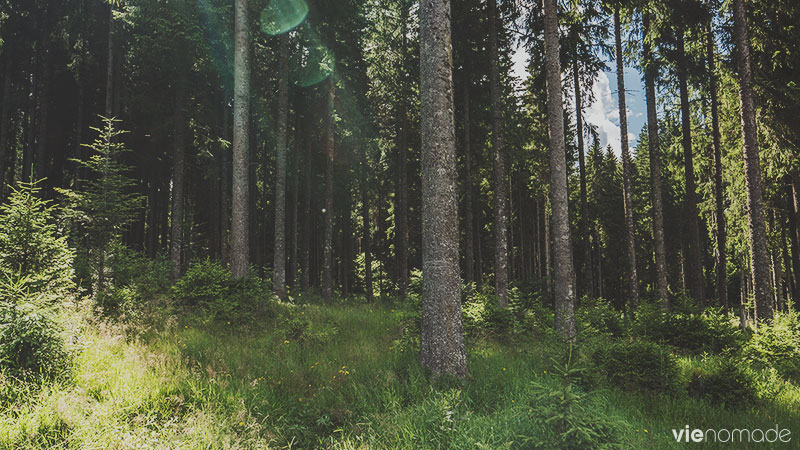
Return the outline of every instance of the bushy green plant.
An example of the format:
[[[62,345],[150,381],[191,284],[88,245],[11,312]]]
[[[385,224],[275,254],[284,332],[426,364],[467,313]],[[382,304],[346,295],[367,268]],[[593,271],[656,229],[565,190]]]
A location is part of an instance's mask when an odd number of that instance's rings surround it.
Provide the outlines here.
[[[751,404],[756,398],[756,384],[754,376],[751,371],[739,364],[726,358],[721,361],[716,361],[706,368],[695,368],[690,375],[688,390],[691,395],[708,399],[712,402],[728,406],[745,405]]]
[[[618,311],[606,299],[584,297],[576,311],[576,320],[579,332],[586,334],[603,334],[617,337],[622,335],[625,330],[622,314]]]
[[[704,352],[719,353],[740,348],[745,338],[735,324],[735,319],[718,309],[710,308],[701,313],[687,311],[685,307],[682,312],[664,312],[658,305],[650,304],[643,304],[638,308],[632,330],[633,335],[652,341],[664,343],[694,353]]]
[[[0,368],[5,373],[19,379],[30,380],[41,378],[52,378],[65,372],[69,365],[69,358],[60,335],[60,331],[55,323],[25,287],[25,280],[8,277],[0,285],[3,295],[0,304]]]
[[[335,337],[338,332],[338,328],[335,323],[328,322],[322,323],[314,323],[307,317],[303,311],[292,308],[285,311],[283,316],[278,325],[278,335],[284,338],[284,341],[315,345],[324,343]]]
[[[170,273],[171,263],[164,255],[159,255],[154,258],[149,258],[138,252],[120,244],[114,246],[109,258],[108,263],[114,286],[119,287],[127,287],[133,290],[140,301],[146,301],[151,300],[158,295],[168,292],[170,287]]]
[[[796,381],[800,381],[800,314],[795,312],[787,313],[777,312],[771,322],[761,325],[758,330],[743,347],[743,356],[757,368],[773,368],[785,378]]]
[[[679,370],[676,359],[669,350],[655,343],[643,341],[634,341],[630,342],[616,342],[608,346],[604,346],[597,349],[593,356],[594,361],[607,378],[610,384],[629,390],[672,391],[676,388],[679,375]]]
[[[13,189],[7,203],[0,206],[0,276],[20,275],[26,279],[27,287],[35,292],[47,293],[50,297],[55,298],[62,296],[75,287],[73,280],[73,251],[69,248],[66,238],[60,234],[53,220],[54,209],[48,201],[42,200],[38,196],[40,190],[35,183],[19,183],[18,187]]]
[[[479,290],[473,292],[467,296],[467,300],[462,306],[465,330],[469,334],[487,334],[495,336],[502,336],[514,332],[518,324],[517,319],[510,307],[504,308],[499,305],[498,298],[493,294],[484,290]]]
[[[534,420],[539,421],[549,432],[542,436],[532,437],[523,437],[523,441],[532,445],[536,448],[572,450],[595,449],[612,449],[623,448],[619,442],[621,421],[592,411],[589,406],[590,395],[583,391],[576,383],[585,369],[574,365],[571,348],[563,364],[553,359],[553,373],[558,377],[560,382],[556,388],[534,381],[534,385],[538,392],[531,408],[535,413]]]

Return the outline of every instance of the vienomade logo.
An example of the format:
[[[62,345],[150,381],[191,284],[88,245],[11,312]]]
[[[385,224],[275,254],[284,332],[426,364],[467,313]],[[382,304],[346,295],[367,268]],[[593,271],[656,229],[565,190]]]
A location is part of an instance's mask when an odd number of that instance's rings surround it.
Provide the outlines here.
[[[719,429],[690,429],[689,424],[680,429],[672,429],[673,436],[677,442],[695,443],[708,442],[731,443],[777,443],[775,442],[787,443],[791,441],[791,431],[776,424],[774,428],[770,428],[766,430],[741,428],[727,429],[723,428]]]

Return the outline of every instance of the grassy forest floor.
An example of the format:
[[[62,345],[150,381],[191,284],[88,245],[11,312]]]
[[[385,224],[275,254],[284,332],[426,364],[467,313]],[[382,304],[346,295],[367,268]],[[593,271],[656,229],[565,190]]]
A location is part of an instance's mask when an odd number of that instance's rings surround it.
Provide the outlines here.
[[[290,449],[425,449],[580,448],[580,440],[558,440],[571,429],[600,434],[595,448],[656,449],[682,448],[693,444],[676,443],[671,430],[689,425],[693,428],[790,428],[796,441],[800,419],[800,389],[767,371],[758,372],[744,394],[753,396],[738,406],[725,407],[708,395],[692,395],[688,387],[714,365],[714,355],[674,351],[677,368],[673,388],[626,389],[627,384],[603,375],[603,363],[595,354],[631,337],[615,338],[599,332],[586,334],[572,354],[547,330],[497,334],[480,328],[473,309],[465,308],[470,376],[466,381],[440,380],[432,385],[417,364],[414,303],[385,302],[368,305],[361,302],[343,302],[329,306],[301,304],[276,303],[254,315],[244,325],[218,321],[206,323],[195,315],[163,311],[138,320],[97,321],[85,305],[67,308],[76,354],[70,376],[37,385],[3,379],[0,385],[0,448],[9,449]],[[706,448],[798,448],[755,443],[702,446]],[[558,368],[569,360],[565,374]],[[594,318],[603,312],[589,311]]]

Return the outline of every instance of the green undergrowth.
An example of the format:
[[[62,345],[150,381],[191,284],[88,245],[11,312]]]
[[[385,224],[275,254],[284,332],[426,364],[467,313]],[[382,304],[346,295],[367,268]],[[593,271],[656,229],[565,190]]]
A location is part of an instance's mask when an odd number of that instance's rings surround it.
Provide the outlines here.
[[[800,390],[770,369],[751,369],[741,374],[717,356],[679,352],[666,357],[655,343],[624,347],[625,338],[615,339],[599,333],[579,343],[572,352],[549,333],[519,333],[501,338],[491,333],[473,334],[468,338],[470,376],[466,381],[442,380],[431,383],[417,364],[412,306],[398,303],[356,304],[344,302],[334,305],[275,303],[245,324],[227,321],[205,322],[187,315],[167,314],[150,326],[94,323],[83,320],[70,377],[32,386],[0,375],[0,449],[470,449],[579,448],[596,433],[596,448],[656,449],[684,448],[675,442],[671,430],[684,427],[713,428],[795,426],[800,422]],[[674,373],[669,389],[654,389],[642,381],[631,388],[613,376],[629,356],[623,348],[641,348],[638,359],[657,354],[654,364],[667,364]],[[718,387],[740,379],[736,394],[750,396],[742,403]],[[767,444],[736,445],[736,448],[768,448]]]

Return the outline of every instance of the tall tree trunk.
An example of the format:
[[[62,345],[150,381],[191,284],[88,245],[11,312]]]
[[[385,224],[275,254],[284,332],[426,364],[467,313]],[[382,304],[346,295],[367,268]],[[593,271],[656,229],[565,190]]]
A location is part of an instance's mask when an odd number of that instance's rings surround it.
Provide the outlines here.
[[[172,186],[170,243],[169,252],[172,265],[172,279],[178,279],[182,272],[183,220],[184,216],[185,156],[186,117],[185,108],[185,81],[183,75],[179,74],[176,78],[176,84],[175,89],[176,93],[174,123],[174,142]]]
[[[307,292],[310,287],[311,275],[311,251],[312,229],[311,202],[313,163],[311,149],[311,141],[307,134],[312,130],[308,127],[308,123],[314,122],[316,116],[313,112],[313,108],[310,108],[308,119],[304,123],[303,128],[308,131],[302,134],[306,136],[303,140],[304,162],[305,169],[304,174],[303,215],[302,223],[301,278],[301,288],[303,292]]]
[[[635,237],[633,215],[631,169],[631,158],[628,141],[626,98],[624,79],[624,72],[619,4],[614,13],[617,81],[619,106],[620,133],[622,164],[624,209],[626,236],[626,245],[628,268],[628,292],[630,296],[630,307],[635,308],[638,304],[639,300]]]
[[[248,0],[235,0],[235,39],[234,62],[234,96],[232,206],[231,243],[232,250],[231,263],[231,275],[236,278],[241,278],[247,275],[249,268],[249,223],[248,219],[249,161],[249,127],[250,105],[250,71],[249,48],[248,13]]]
[[[421,124],[422,147],[423,289],[420,364],[435,376],[448,374],[464,378],[468,373],[461,310],[458,244],[457,174],[456,169],[455,130],[453,112],[452,51],[450,28],[450,0],[420,0]]]
[[[368,169],[366,152],[362,152],[361,165],[361,187],[362,215],[363,224],[362,249],[364,253],[364,290],[367,302],[371,304],[374,300],[373,295],[372,260],[372,243],[370,213],[369,197],[368,192]]]
[[[792,274],[793,286],[792,296],[795,301],[800,300],[800,182],[796,174],[792,174],[789,178],[787,185],[787,199],[789,215],[789,238],[791,245]]]
[[[663,211],[663,196],[662,191],[660,147],[658,133],[658,120],[656,108],[655,88],[657,69],[647,39],[643,39],[643,58],[645,66],[645,82],[647,113],[649,151],[650,169],[652,213],[657,287],[659,299],[665,308],[669,308],[669,297],[667,273]],[[643,27],[645,36],[649,29],[649,14],[645,13],[643,17]]]
[[[713,152],[713,167],[715,206],[716,238],[715,266],[717,300],[723,305],[727,304],[727,236],[725,227],[724,198],[722,175],[721,142],[719,123],[716,66],[714,52],[714,34],[709,24],[707,35],[706,47],[709,76],[709,84],[711,107],[712,140]]]
[[[581,275],[581,279],[578,285],[582,294],[590,294],[593,286],[591,260],[591,248],[590,241],[586,175],[585,148],[583,130],[582,103],[582,98],[580,84],[578,60],[576,59],[573,63],[572,71],[574,88],[576,115],[576,129],[579,161],[580,195],[580,234],[582,253],[582,259],[580,269]]]
[[[738,70],[743,142],[743,152],[745,167],[749,232],[749,245],[752,259],[751,275],[756,306],[755,321],[757,326],[763,321],[771,321],[773,314],[773,307],[769,289],[769,272],[762,189],[761,172],[759,160],[754,101],[752,89],[753,84],[750,59],[750,50],[744,0],[733,0],[735,56]]]
[[[465,170],[463,191],[465,196],[464,201],[465,243],[465,281],[472,284],[475,280],[474,241],[473,193],[472,178],[471,145],[470,104],[470,70],[464,70],[465,75],[463,128],[464,170]]]
[[[571,239],[569,225],[569,213],[564,133],[564,123],[560,64],[559,55],[559,33],[556,0],[544,0],[545,67],[547,86],[547,112],[550,149],[551,194],[553,245],[555,312],[555,329],[558,334],[570,341],[574,340],[575,334],[574,307],[575,297]]]
[[[685,183],[686,198],[685,203],[685,216],[687,231],[687,278],[689,291],[693,298],[702,305],[705,300],[702,270],[699,223],[696,188],[693,160],[693,154],[691,138],[691,116],[688,95],[688,79],[684,40],[684,32],[682,28],[678,32],[677,48],[678,52],[678,63],[677,72],[681,105],[682,143],[684,153]]]
[[[489,40],[489,73],[492,125],[492,136],[494,181],[493,185],[494,193],[493,199],[495,251],[495,291],[501,306],[505,308],[508,304],[507,292],[508,288],[508,261],[506,187],[506,176],[504,164],[504,145],[501,89],[500,82],[498,46],[498,14],[496,0],[488,0]]]
[[[298,263],[299,251],[298,247],[299,231],[298,219],[299,217],[299,175],[300,168],[299,147],[297,138],[296,136],[292,147],[293,161],[292,186],[292,193],[290,202],[291,206],[291,221],[292,227],[290,231],[290,248],[291,246],[289,273],[289,278],[287,281],[293,292],[295,292],[299,282],[298,275]],[[297,129],[297,114],[295,111],[295,129]]]
[[[408,281],[408,172],[407,166],[408,154],[408,136],[407,129],[409,120],[408,115],[407,97],[409,96],[407,84],[404,75],[401,70],[400,81],[400,91],[398,118],[399,129],[397,130],[398,146],[398,178],[396,190],[395,221],[395,244],[397,271],[398,292],[401,299],[405,299],[407,295]],[[404,67],[408,59],[407,50],[407,26],[410,3],[402,2],[401,9],[401,63]]]
[[[11,133],[12,124],[10,119],[11,115],[12,101],[11,97],[12,91],[12,60],[10,50],[6,47],[4,50],[4,57],[2,97],[2,104],[0,104],[0,201],[3,201],[7,192],[7,181],[8,183],[7,173],[9,166],[8,162],[11,151],[9,141],[9,137]]]
[[[41,79],[39,85],[39,96],[38,100],[39,106],[38,137],[37,143],[36,160],[34,167],[35,179],[40,180],[48,177],[49,167],[48,133],[50,102],[49,96],[52,74],[52,66],[50,62],[50,58],[49,39],[45,35],[42,39],[42,48],[40,57],[41,69]],[[48,180],[44,183],[46,187],[51,185],[51,181]],[[50,196],[49,189],[45,193],[46,198]]]
[[[112,117],[113,113],[113,102],[114,98],[113,94],[114,88],[114,50],[115,46],[114,39],[114,30],[115,26],[114,15],[114,6],[112,2],[108,2],[108,6],[109,10],[108,21],[107,50],[106,84],[105,101],[105,116],[108,118]]]
[[[335,130],[334,117],[335,86],[333,79],[329,78],[325,85],[326,91],[325,140],[324,142],[325,166],[324,223],[323,265],[322,288],[323,300],[327,303],[332,302],[333,288],[333,227],[334,165],[334,134]]]
[[[285,213],[286,205],[286,159],[288,104],[288,34],[284,33],[279,38],[278,105],[276,156],[275,209],[273,268],[273,292],[280,299],[286,299],[286,262],[285,239],[286,231],[285,227],[286,221]]]
[[[231,160],[231,150],[225,148],[221,148],[220,181],[220,208],[221,212],[220,219],[220,252],[221,260],[224,266],[229,266],[230,262],[230,247],[229,234],[231,214]],[[223,94],[222,109],[223,122],[222,127],[222,137],[226,139],[230,139],[230,117],[227,104],[227,96]]]

